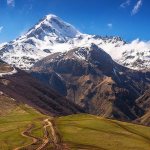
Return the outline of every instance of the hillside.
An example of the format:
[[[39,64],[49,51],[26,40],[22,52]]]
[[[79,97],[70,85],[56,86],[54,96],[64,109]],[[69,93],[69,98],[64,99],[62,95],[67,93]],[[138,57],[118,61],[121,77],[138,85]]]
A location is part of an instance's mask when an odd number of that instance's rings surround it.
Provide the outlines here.
[[[67,115],[69,114],[83,112],[80,107],[69,101],[58,94],[48,87],[44,85],[34,78],[32,77],[27,73],[18,69],[16,69],[6,64],[3,62],[1,62],[0,67],[0,74],[5,72],[0,78],[0,91],[5,94],[12,98],[13,98],[19,102],[26,104],[27,104],[32,107],[37,109],[38,110],[43,113],[53,115],[51,116],[60,115]],[[17,71],[15,72],[7,72],[7,70],[13,70],[15,69]],[[6,68],[5,70],[4,72],[4,68]]]
[[[57,118],[55,123],[64,143],[67,148],[73,150],[85,149],[88,150],[141,150],[149,150],[150,144],[150,128],[133,124],[122,122],[111,120],[95,116],[89,115],[85,115],[81,114],[83,115],[75,115]]]
[[[114,150],[121,149],[126,150],[130,149],[135,150],[140,149],[145,150],[149,150],[150,142],[150,134],[149,136],[150,129],[149,127],[141,126],[133,124],[106,119],[101,117],[83,114],[74,115],[62,117],[57,117],[55,118],[48,116],[42,114],[27,105],[20,104],[15,100],[1,93],[0,98],[0,150],[7,150],[11,149],[18,150],[38,150],[52,149],[63,150],[77,150],[81,149],[94,150],[102,150],[100,149]]]
[[[83,111],[79,106],[57,94],[48,87],[44,85],[28,74],[5,63],[1,60],[0,65],[1,72],[0,83],[0,133],[0,149],[5,150],[13,149],[16,150],[22,150],[24,149],[31,150],[35,149],[40,150],[51,149],[64,150],[87,149],[91,150],[108,149],[112,150],[121,149],[126,150],[131,149],[135,150],[139,149],[148,150],[150,145],[149,127],[141,126],[134,124],[126,123],[95,116],[85,114],[81,114],[62,117],[66,115],[77,113],[82,113]],[[148,106],[141,103],[139,99],[135,102],[142,104],[138,106],[140,106],[143,111],[142,106]],[[111,67],[106,70],[111,70]],[[143,96],[141,99],[147,97]],[[148,101],[143,101],[148,103]],[[109,61],[112,63],[112,60]]]
[[[28,149],[39,147],[42,143],[42,140],[44,136],[43,130],[44,132],[43,125],[43,120],[48,117],[46,116],[45,116],[38,112],[34,109],[25,104],[20,104],[14,99],[6,95],[1,93],[0,96],[0,133],[1,131],[0,138],[0,149],[3,150],[9,150],[11,149],[18,150],[17,148],[21,149],[22,148],[23,150],[23,147],[28,147]],[[32,136],[31,134],[32,131]]]
[[[77,113],[84,112],[80,107],[69,101],[58,94],[48,87],[44,85],[34,78],[27,73],[11,66],[0,60],[0,134],[0,150],[21,150],[25,149],[30,150],[36,149],[41,150],[47,148],[53,148],[53,144],[50,144],[51,136],[51,127],[47,124],[49,119],[53,116],[60,116],[72,114]]]
[[[147,90],[144,94],[137,99],[136,102],[140,107],[141,108],[144,110],[145,110],[145,114],[143,116],[136,120],[136,122],[141,123],[145,125],[149,125],[150,127],[150,90]]]

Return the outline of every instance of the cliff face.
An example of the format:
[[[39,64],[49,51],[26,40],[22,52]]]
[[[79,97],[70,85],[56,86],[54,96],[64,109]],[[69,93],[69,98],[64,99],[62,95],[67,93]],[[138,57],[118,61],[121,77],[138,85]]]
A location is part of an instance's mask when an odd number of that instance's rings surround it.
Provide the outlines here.
[[[145,125],[149,125],[150,127],[150,89],[148,90],[141,96],[136,100],[137,105],[139,105],[139,107],[145,111],[144,115],[136,120],[135,122],[137,122]]]

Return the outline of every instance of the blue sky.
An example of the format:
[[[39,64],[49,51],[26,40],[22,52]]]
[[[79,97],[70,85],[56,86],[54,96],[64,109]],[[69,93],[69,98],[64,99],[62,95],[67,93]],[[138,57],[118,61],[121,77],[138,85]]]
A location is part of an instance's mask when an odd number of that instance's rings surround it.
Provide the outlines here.
[[[150,40],[150,0],[0,0],[0,43],[9,41],[14,39],[24,33],[42,18],[46,15],[51,13],[56,15],[75,26],[79,30],[84,33],[104,35],[116,35],[120,36],[124,39],[130,41],[134,39],[139,38],[142,40]]]

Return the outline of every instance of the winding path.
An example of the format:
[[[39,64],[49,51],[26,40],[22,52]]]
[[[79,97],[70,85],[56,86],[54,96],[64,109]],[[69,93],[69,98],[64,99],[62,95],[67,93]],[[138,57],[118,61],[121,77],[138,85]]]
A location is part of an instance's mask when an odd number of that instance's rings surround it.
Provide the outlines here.
[[[47,146],[47,145],[51,143],[55,150],[66,150],[66,149],[61,141],[61,139],[57,131],[56,130],[56,126],[55,128],[54,122],[51,118],[51,120],[47,119],[44,120],[45,125],[44,126],[45,138],[43,140],[43,144],[36,150],[41,150]],[[48,129],[49,127],[50,131],[49,133]],[[50,133],[50,138],[49,136]]]
[[[38,142],[39,139],[31,135],[30,134],[32,130],[32,128],[35,126],[32,124],[30,125],[29,126],[25,131],[21,132],[21,135],[27,138],[32,138],[32,143],[31,143],[27,145],[15,148],[14,150],[19,150],[23,148],[27,147],[34,144]]]
[[[47,145],[50,141],[49,137],[49,133],[47,129],[49,126],[50,128],[50,124],[48,123],[50,123],[48,119],[45,119],[44,121],[44,125],[45,124],[43,128],[44,128],[44,137],[42,145],[38,148],[37,149],[37,150],[41,150],[47,146]]]
[[[0,77],[2,77],[6,75],[12,75],[17,73],[17,71],[14,67],[13,70],[9,72],[4,73],[0,73]]]
[[[27,145],[16,148],[13,150],[20,150],[24,148],[26,148],[32,145],[36,145],[36,142],[38,146],[39,145],[39,146],[39,147],[35,149],[38,150],[45,150],[51,143],[51,145],[54,149],[55,150],[69,150],[69,148],[63,143],[59,134],[56,129],[56,127],[54,123],[54,120],[50,119],[45,119],[44,122],[44,127],[43,125],[44,132],[44,136],[42,140],[42,144],[40,146],[39,144],[38,142],[39,140],[41,141],[40,139],[35,137],[31,135],[31,132],[34,126],[32,125],[29,126],[26,130],[21,133],[21,135],[27,138],[32,138],[32,143],[31,143]]]

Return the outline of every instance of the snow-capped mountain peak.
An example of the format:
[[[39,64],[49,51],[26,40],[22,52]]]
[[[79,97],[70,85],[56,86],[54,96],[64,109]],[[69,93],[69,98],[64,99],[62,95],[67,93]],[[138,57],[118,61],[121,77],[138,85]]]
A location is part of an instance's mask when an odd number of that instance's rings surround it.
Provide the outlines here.
[[[94,35],[84,34],[78,31],[75,27],[68,23],[64,21],[55,15],[49,14],[41,20],[26,33],[20,37],[13,41],[4,44],[0,44],[0,58],[10,64],[12,64],[22,69],[29,69],[33,66],[35,62],[53,53],[60,52],[62,53],[78,47],[90,47],[92,42],[93,43],[105,51],[116,61],[125,66],[136,69],[142,69],[149,68],[150,58],[150,43],[137,41],[134,41],[130,43],[127,43],[117,36],[116,37],[112,36],[108,37],[109,36],[103,37],[98,35]]]
[[[62,47],[62,45],[65,45],[65,50],[66,48],[66,43],[74,38],[78,38],[81,34],[77,29],[68,23],[67,23],[55,15],[50,14],[46,16],[41,20],[25,34],[15,40],[10,42],[6,44],[2,44],[0,47],[1,51],[1,58],[5,61],[11,64],[13,64],[22,69],[29,69],[35,62],[51,53],[54,49],[58,49],[59,52]]]
[[[70,38],[74,38],[79,35],[81,34],[77,29],[68,23],[64,22],[63,20],[56,16],[51,14],[48,15],[43,18],[43,19],[27,32],[23,37],[27,37],[28,38],[33,37],[37,39],[44,40],[48,39],[47,38],[47,37],[51,37],[52,38],[58,42],[64,42],[70,39]]]

